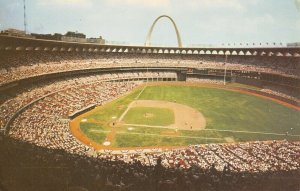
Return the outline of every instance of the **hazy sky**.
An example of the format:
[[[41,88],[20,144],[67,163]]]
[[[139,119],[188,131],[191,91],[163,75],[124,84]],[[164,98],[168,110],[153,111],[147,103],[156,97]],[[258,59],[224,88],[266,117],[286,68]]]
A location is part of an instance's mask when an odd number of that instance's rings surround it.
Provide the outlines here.
[[[204,44],[239,43],[276,42],[300,42],[300,0],[26,0],[28,31],[38,33],[51,33],[58,32],[63,34],[67,31],[76,31],[85,33],[89,37],[103,36],[106,40],[111,41],[124,42],[132,44],[143,44],[145,40],[147,33],[153,21],[160,15],[166,14],[172,17],[175,21],[181,34],[183,45]],[[0,0],[0,30],[8,28],[16,28],[23,29],[23,0]],[[157,24],[152,36],[152,43],[162,45],[177,45],[176,36],[172,25],[167,19],[163,18]]]

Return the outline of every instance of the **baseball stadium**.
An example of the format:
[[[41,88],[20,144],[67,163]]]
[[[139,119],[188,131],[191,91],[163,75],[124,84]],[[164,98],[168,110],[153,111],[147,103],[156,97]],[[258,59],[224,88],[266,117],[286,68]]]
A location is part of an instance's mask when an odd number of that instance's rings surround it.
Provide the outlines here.
[[[108,44],[102,39],[87,39],[84,34],[69,32],[65,35],[49,35],[30,33],[12,29],[2,31],[0,35],[0,109],[1,113],[0,118],[0,191],[29,190],[86,190],[90,191],[111,190],[208,190],[300,190],[300,46],[239,46],[189,47],[183,45],[180,31],[174,19],[167,15],[161,15],[155,19],[148,32],[144,45],[137,46]],[[157,23],[163,20],[171,23],[176,35],[177,46],[152,46],[151,41],[152,33]]]

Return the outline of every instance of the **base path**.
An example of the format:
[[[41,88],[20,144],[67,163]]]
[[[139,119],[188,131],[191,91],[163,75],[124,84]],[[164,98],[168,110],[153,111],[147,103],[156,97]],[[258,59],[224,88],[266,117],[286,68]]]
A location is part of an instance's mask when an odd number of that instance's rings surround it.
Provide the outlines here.
[[[122,121],[124,117],[129,110],[134,107],[147,107],[166,108],[171,109],[174,113],[174,117],[175,119],[174,124],[169,125],[164,127],[166,128],[178,129],[187,130],[199,130],[204,129],[206,125],[206,121],[204,115],[203,117],[202,113],[195,109],[186,105],[180,104],[173,102],[164,101],[152,100],[136,100],[129,104],[129,105],[125,112],[122,114],[118,121]]]

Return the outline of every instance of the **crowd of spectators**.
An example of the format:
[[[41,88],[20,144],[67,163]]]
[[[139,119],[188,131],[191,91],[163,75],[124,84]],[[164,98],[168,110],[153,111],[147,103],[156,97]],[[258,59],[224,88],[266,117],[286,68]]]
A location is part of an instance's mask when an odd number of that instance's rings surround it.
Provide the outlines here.
[[[94,83],[101,81],[114,80],[128,80],[128,79],[137,81],[144,80],[148,78],[155,81],[163,79],[176,80],[177,78],[177,74],[173,72],[122,72],[118,73],[109,73],[92,75],[80,77],[76,76],[71,77],[67,78],[63,78],[59,80],[52,80],[45,82],[39,84],[31,87],[24,87],[24,89],[19,91],[16,95],[12,96],[2,97],[0,104],[0,110],[2,115],[0,117],[0,129],[4,128],[9,119],[20,109],[26,105],[39,98],[51,93],[70,88],[75,87],[80,88],[84,87],[89,88],[86,85]],[[78,95],[85,95],[90,93],[91,89],[86,89],[86,91]],[[91,101],[88,103],[92,103]]]
[[[76,76],[47,81],[18,90],[15,95],[6,95],[0,99],[0,127],[3,129],[12,116],[18,113],[17,117],[11,123],[9,133],[7,137],[0,134],[0,191],[8,186],[25,186],[20,184],[13,185],[9,180],[20,178],[18,173],[27,172],[24,167],[31,166],[46,174],[42,179],[50,191],[55,185],[58,190],[65,186],[81,186],[93,190],[186,190],[297,190],[300,186],[300,142],[276,141],[227,144],[192,145],[185,147],[173,149],[151,149],[151,153],[139,148],[133,151],[123,150],[116,154],[109,150],[99,152],[77,140],[70,131],[68,116],[92,104],[103,104],[129,92],[147,78],[158,79],[166,78],[176,80],[178,75],[174,72],[119,72],[81,76]],[[1,55],[0,62],[1,83],[4,84],[10,81],[46,73],[92,68],[126,67],[141,66],[158,66],[208,68],[224,68],[223,57],[211,55],[150,55],[139,56],[132,54],[127,55],[115,53],[98,54],[88,53],[84,54],[64,53],[21,52],[15,53],[7,52]],[[237,69],[299,75],[299,60],[286,57],[249,57],[233,56],[228,58],[228,69]],[[207,79],[188,78],[188,81],[219,84],[223,81]],[[64,169],[59,173],[54,175],[50,169]],[[263,91],[275,94],[272,90],[264,89]],[[26,106],[25,110],[18,112],[21,108]],[[18,167],[17,171],[9,166]],[[37,183],[29,177],[28,180]]]
[[[224,69],[224,64],[225,60],[224,56],[216,55],[195,55],[155,54],[135,54],[113,53],[83,53],[41,52],[28,51],[12,52],[7,51],[0,55],[0,85],[13,81],[44,74],[55,73],[66,71],[80,70],[102,68],[129,67],[176,67],[199,68]],[[227,70],[236,70],[262,72],[294,76],[299,77],[300,69],[300,59],[293,57],[284,57],[240,56],[229,56],[227,62]]]
[[[120,153],[116,154],[111,151],[107,150],[104,155],[95,151],[91,148],[79,142],[74,138],[69,129],[69,121],[68,116],[72,113],[93,104],[99,105],[104,103],[128,92],[138,85],[141,81],[123,81],[113,82],[100,80],[103,76],[96,75],[84,78],[77,78],[75,82],[71,80],[72,87],[63,89],[52,93],[36,101],[19,114],[12,124],[9,132],[9,136],[15,139],[25,141],[43,147],[54,149],[62,149],[70,153],[82,155],[90,155],[94,157],[112,161],[120,160],[129,163],[138,160],[142,165],[149,166],[155,165],[158,158],[162,160],[162,165],[166,168],[175,168],[173,167],[188,169],[195,165],[204,169],[209,169],[213,164],[216,171],[221,171],[226,164],[232,171],[239,172],[243,171],[252,172],[279,171],[296,170],[300,168],[300,148],[300,143],[277,142],[267,143],[258,142],[252,143],[218,145],[216,144],[204,145],[194,145],[189,147],[176,150],[164,151],[154,149],[149,152],[153,154],[146,154],[141,150],[135,150],[135,152],[124,151]],[[148,75],[160,75],[165,76],[166,74],[155,73],[155,74],[149,72]],[[124,76],[131,75],[121,73],[120,76]],[[111,74],[115,80],[117,74]],[[170,77],[175,74],[169,73]],[[283,148],[278,152],[278,148]]]
[[[133,89],[138,84],[135,82],[99,82],[75,88],[71,88],[64,91],[61,91],[46,97],[38,101],[17,117],[12,124],[9,132],[11,136],[17,139],[20,139],[34,143],[37,145],[52,148],[68,150],[71,152],[75,152],[75,150],[79,150],[80,153],[85,151],[87,148],[80,144],[78,144],[69,131],[68,115],[76,111],[86,107],[92,104],[102,104],[127,92]]]
[[[85,188],[91,191],[107,190],[128,191],[142,190],[151,191],[181,191],[185,190],[192,191],[200,190],[211,191],[228,190],[232,191],[265,190],[279,191],[284,190],[297,191],[300,185],[299,178],[300,178],[299,165],[300,142],[276,141],[218,145],[195,145],[180,149],[176,149],[163,152],[112,155],[108,153],[98,153],[92,156],[78,154],[81,150],[72,153],[61,150],[40,147],[0,135],[0,149],[1,153],[0,162],[0,187],[3,191],[8,190],[73,190],[70,188]]]
[[[300,168],[299,151],[299,142],[290,143],[286,141],[271,141],[269,142],[255,142],[235,144],[219,144],[197,145],[192,145],[186,148],[174,149],[158,152],[153,151],[153,153],[145,153],[139,152],[127,154],[128,153],[112,154],[108,153],[102,154],[98,154],[97,157],[108,160],[121,160],[130,163],[137,160],[142,164],[146,166],[155,166],[157,159],[161,159],[161,164],[166,168],[179,168],[188,169],[194,166],[204,169],[209,169],[212,165],[218,171],[222,171],[225,165],[234,172],[256,172],[277,171],[284,170],[282,171],[296,170]]]
[[[292,96],[292,95],[284,93],[281,91],[279,91],[275,88],[268,88],[266,87],[260,90],[260,91],[270,94],[271,94],[281,97],[291,100],[295,101],[296,102],[300,103],[299,95]]]

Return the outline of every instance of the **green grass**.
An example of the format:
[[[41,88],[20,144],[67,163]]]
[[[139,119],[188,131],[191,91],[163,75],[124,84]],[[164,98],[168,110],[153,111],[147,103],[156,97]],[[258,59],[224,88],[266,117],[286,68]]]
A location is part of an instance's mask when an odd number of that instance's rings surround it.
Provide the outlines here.
[[[290,128],[294,128],[294,134],[300,134],[300,112],[290,108],[283,106],[272,101],[253,96],[225,90],[209,88],[186,87],[180,86],[157,86],[153,87],[147,87],[139,99],[162,100],[175,100],[179,103],[191,106],[203,113],[207,121],[207,125],[206,128],[217,129],[244,130],[283,133],[290,130]]]
[[[170,145],[174,146],[178,146],[194,144],[220,143],[225,141],[224,140],[212,139],[214,140],[208,139],[206,139],[202,137],[196,138],[175,137],[159,136],[144,134],[145,135],[127,134],[117,134],[114,141],[113,146],[118,147],[136,147],[157,146],[170,146]]]
[[[137,124],[148,125],[161,126],[165,126],[170,125],[174,123],[174,113],[171,109],[165,108],[145,107],[132,107],[126,114],[124,118],[124,121],[128,124]]]
[[[205,87],[173,86],[148,86],[140,96],[139,99],[144,100],[156,100],[175,101],[178,103],[187,105],[196,109],[202,113],[206,119],[207,124],[205,128],[210,130],[198,131],[178,130],[176,136],[188,136],[186,137],[171,137],[161,136],[167,131],[175,133],[175,130],[170,130],[162,128],[138,127],[134,127],[129,131],[127,126],[118,127],[115,139],[111,145],[117,147],[148,146],[184,145],[194,144],[226,142],[226,140],[243,141],[286,139],[285,138],[293,140],[300,140],[300,136],[290,137],[283,135],[271,135],[235,132],[217,131],[222,130],[261,132],[284,134],[292,128],[292,134],[300,135],[300,112],[294,109],[289,108],[267,99],[225,90]],[[106,122],[100,127],[94,125],[94,129],[106,129],[105,124],[112,120],[113,116],[119,117],[125,111],[128,104],[140,93],[141,88],[124,97],[95,110],[96,111],[87,117],[89,119]],[[156,120],[148,120],[143,117],[144,112],[152,113],[157,109],[151,108],[151,112],[149,112],[149,108],[132,108],[125,117],[126,123],[153,125],[168,125],[170,120],[162,119],[155,115]],[[96,136],[100,136],[97,133],[87,132],[89,137]],[[200,137],[198,138],[189,138],[187,137]],[[208,139],[210,138],[218,138],[216,139]]]
[[[139,89],[135,91],[126,96],[119,99],[113,101],[109,103],[104,105],[103,107],[97,108],[94,110],[93,114],[90,115],[85,118],[90,119],[100,121],[111,121],[113,117],[119,118],[121,115],[126,109],[128,104],[132,102],[137,95],[138,95],[141,90]]]
[[[150,133],[153,134],[158,134],[158,135],[162,132],[166,130],[165,128],[157,128],[141,127],[137,127],[125,126],[120,128],[119,127],[118,132],[127,133],[135,133],[150,134]],[[131,128],[131,130],[128,130],[128,128]]]
[[[83,133],[92,140],[98,143],[103,143],[107,135],[107,133],[101,132],[97,132],[92,130],[102,130],[104,131],[108,129],[103,128],[103,127],[96,124],[84,123],[81,122],[80,124],[80,128]]]

